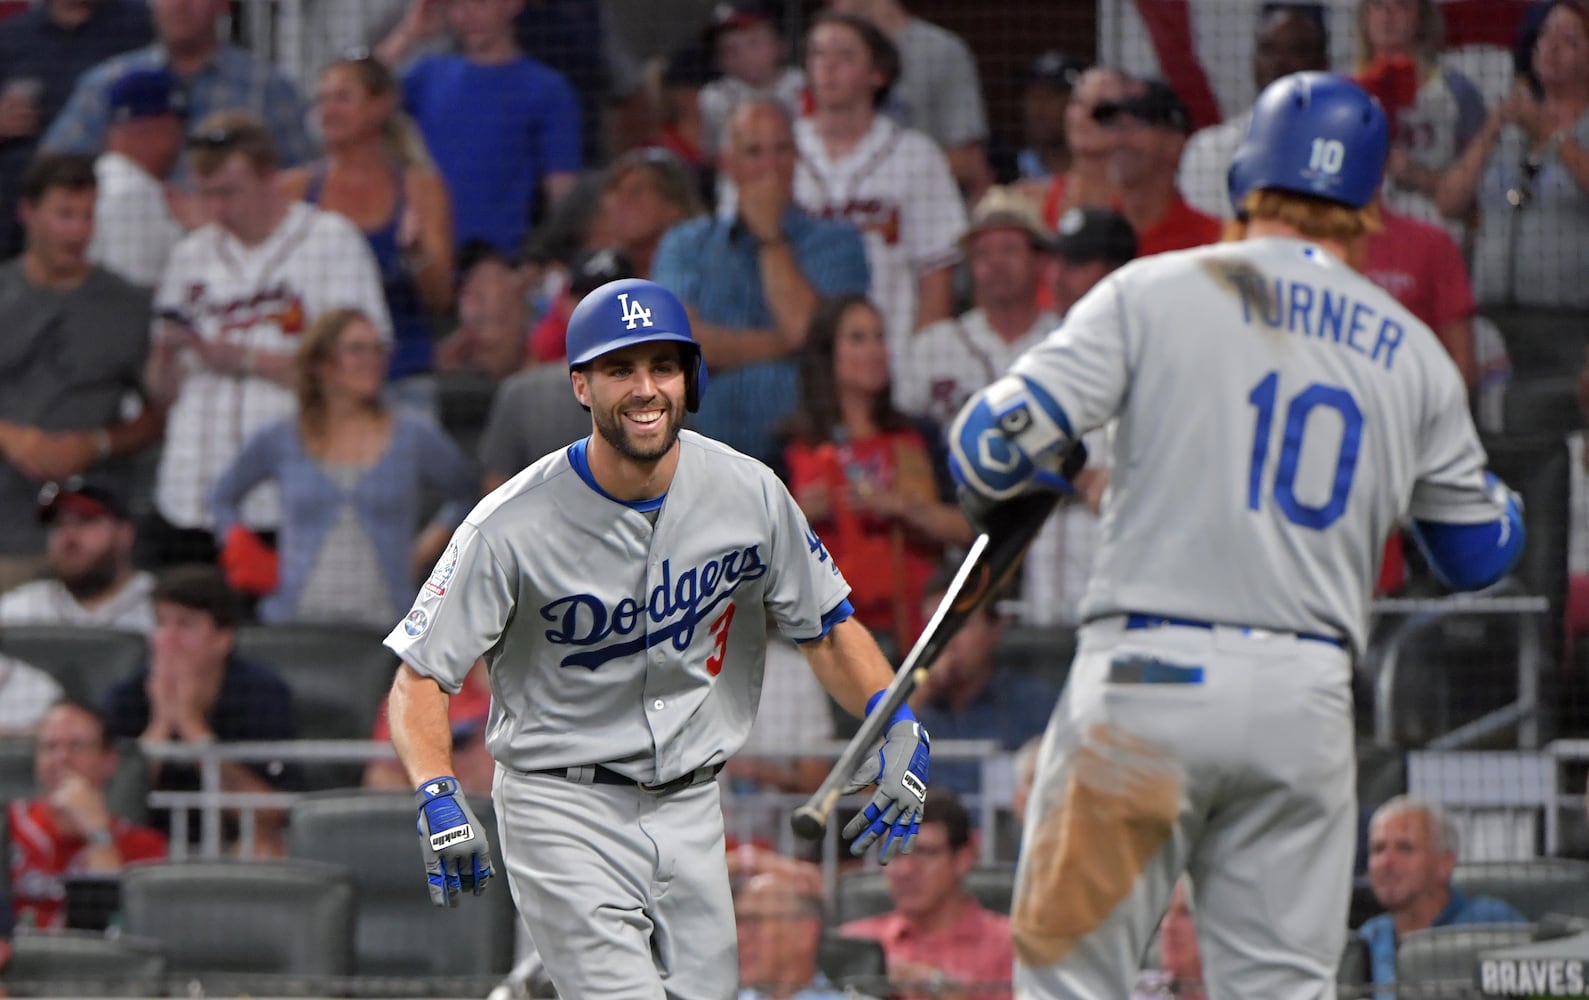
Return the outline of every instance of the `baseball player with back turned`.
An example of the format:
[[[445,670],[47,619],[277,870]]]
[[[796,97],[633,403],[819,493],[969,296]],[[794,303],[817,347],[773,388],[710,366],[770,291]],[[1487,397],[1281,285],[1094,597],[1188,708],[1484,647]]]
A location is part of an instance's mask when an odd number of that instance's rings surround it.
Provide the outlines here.
[[[783,484],[758,462],[679,426],[706,389],[706,373],[683,306],[659,284],[629,279],[608,283],[582,300],[571,315],[566,342],[574,394],[592,414],[593,435],[540,460],[485,498],[460,527],[408,614],[386,641],[403,660],[389,700],[393,741],[418,792],[419,824],[434,902],[455,906],[465,890],[478,894],[491,876],[487,837],[452,776],[446,704],[479,656],[486,657],[492,694],[487,743],[498,764],[494,793],[503,856],[516,905],[561,997],[728,999],[737,989],[736,937],[716,773],[746,739],[759,700],[769,623],[798,644],[825,689],[857,716],[874,706],[894,674],[866,629],[852,618],[847,585]],[[909,851],[919,825],[929,767],[928,738],[906,709],[893,718],[881,748],[854,776],[852,789],[878,784],[869,803],[844,832],[857,855],[877,841],[881,860]]]
[[[1189,873],[1209,995],[1256,1000],[1335,1000],[1334,974],[1344,942],[1356,827],[1350,670],[1363,641],[1382,541],[1408,515],[1432,567],[1455,589],[1477,589],[1500,579],[1519,558],[1525,538],[1518,499],[1487,471],[1459,373],[1432,332],[1355,269],[1387,151],[1387,120],[1378,105],[1354,83],[1326,73],[1285,76],[1264,90],[1228,178],[1244,237],[1232,242],[1144,259],[1113,273],[1072,308],[1063,325],[966,404],[951,430],[952,457],[973,517],[997,517],[997,502],[1054,476],[1055,460],[1081,435],[1117,417],[1111,487],[1070,681],[1044,736],[1023,838],[1012,921],[1020,998],[1122,998],[1179,875]]]

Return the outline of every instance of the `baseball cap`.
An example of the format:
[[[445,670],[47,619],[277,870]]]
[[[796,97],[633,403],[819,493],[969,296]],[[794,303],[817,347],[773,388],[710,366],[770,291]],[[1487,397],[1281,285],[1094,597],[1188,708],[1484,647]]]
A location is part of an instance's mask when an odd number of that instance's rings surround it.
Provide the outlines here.
[[[1140,83],[1141,91],[1117,102],[1102,102],[1093,110],[1093,118],[1100,123],[1109,123],[1123,113],[1149,125],[1173,129],[1184,134],[1191,132],[1191,120],[1189,110],[1173,89],[1164,81],[1152,80]]]
[[[1061,90],[1070,91],[1088,67],[1085,61],[1071,54],[1055,50],[1048,50],[1037,56],[1028,69],[1027,82],[1045,84]]]
[[[72,512],[85,519],[109,518],[121,521],[130,521],[130,515],[119,494],[105,484],[93,482],[75,476],[65,480],[46,483],[40,490],[37,500],[37,517],[41,523],[50,524],[60,512]]]
[[[1079,264],[1102,260],[1117,264],[1124,264],[1137,256],[1137,242],[1135,233],[1129,222],[1119,213],[1104,208],[1073,208],[1066,211],[1059,220],[1056,233],[1051,245],[1054,252],[1068,262]]]
[[[155,67],[131,70],[113,82],[109,90],[107,99],[110,121],[117,122],[169,115],[186,117],[188,109],[186,92],[177,77],[167,69]]]
[[[569,288],[570,296],[577,300],[609,282],[626,278],[638,277],[631,259],[622,251],[612,246],[591,251],[582,252],[572,260]]]
[[[765,6],[755,0],[731,0],[715,4],[712,9],[705,32],[706,41],[711,44],[725,31],[742,29],[764,24],[771,24],[773,20]]]
[[[960,241],[962,250],[967,249],[974,238],[984,232],[1009,229],[1025,232],[1036,246],[1045,248],[1049,247],[1051,236],[1031,202],[1005,186],[994,186],[989,188],[973,209],[969,224]]]

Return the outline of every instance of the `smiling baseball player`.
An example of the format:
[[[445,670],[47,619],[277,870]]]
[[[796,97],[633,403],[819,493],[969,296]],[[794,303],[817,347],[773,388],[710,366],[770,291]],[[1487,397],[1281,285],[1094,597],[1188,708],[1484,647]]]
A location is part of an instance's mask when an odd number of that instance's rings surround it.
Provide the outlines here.
[[[480,893],[491,873],[486,835],[452,778],[445,705],[478,657],[485,656],[493,696],[487,739],[498,766],[494,797],[510,887],[550,977],[562,997],[727,998],[736,990],[735,932],[716,773],[746,739],[759,699],[769,622],[798,644],[827,692],[857,716],[873,707],[893,672],[866,629],[851,618],[847,584],[781,482],[757,461],[679,427],[707,387],[705,371],[682,304],[652,282],[630,279],[607,284],[582,300],[570,319],[566,341],[574,393],[593,415],[593,435],[539,461],[487,497],[467,518],[388,644],[403,660],[390,699],[393,741],[419,793],[419,820],[434,901],[454,906],[463,889]],[[927,736],[906,709],[895,716],[879,751],[854,778],[854,789],[876,781],[879,789],[845,832],[857,854],[878,841],[882,860],[910,850],[924,800],[929,761]]]
[[[1348,264],[1357,259],[1388,146],[1385,114],[1358,86],[1338,76],[1304,72],[1266,88],[1230,172],[1230,195],[1246,226],[1243,240],[1130,263],[1084,296],[1054,333],[965,406],[950,432],[953,459],[974,513],[996,518],[998,501],[1029,488],[1080,435],[1118,417],[1099,555],[1081,611],[1085,623],[1067,689],[1044,735],[1024,836],[1012,922],[1017,954],[1015,989],[1022,998],[1123,997],[1179,874],[1191,875],[1208,994],[1225,998],[1334,1000],[1334,972],[1344,942],[1355,832],[1351,655],[1361,650],[1382,541],[1408,515],[1434,569],[1457,589],[1484,587],[1509,571],[1524,546],[1517,498],[1487,471],[1459,373],[1431,331]]]

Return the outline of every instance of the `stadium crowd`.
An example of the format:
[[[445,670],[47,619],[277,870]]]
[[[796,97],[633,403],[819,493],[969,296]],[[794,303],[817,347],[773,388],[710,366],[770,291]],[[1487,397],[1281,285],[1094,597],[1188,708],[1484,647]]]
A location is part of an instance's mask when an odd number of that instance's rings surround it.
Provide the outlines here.
[[[1216,242],[1230,214],[1225,170],[1251,112],[1201,124],[1172,85],[1055,50],[1042,53],[1022,75],[1020,135],[993,133],[972,47],[897,0],[713,4],[687,44],[640,72],[600,3],[560,0],[414,0],[301,82],[232,39],[234,5],[218,0],[36,0],[0,23],[0,544],[0,730],[35,760],[34,793],[8,804],[10,908],[0,927],[64,927],[67,879],[164,856],[177,829],[166,810],[117,815],[106,784],[138,744],[289,740],[309,734],[290,682],[239,644],[244,629],[309,626],[383,632],[397,621],[471,504],[537,459],[591,432],[569,385],[562,335],[579,297],[613,278],[651,277],[686,303],[712,379],[692,426],[777,469],[846,575],[857,614],[895,652],[913,643],[972,533],[949,488],[941,435],[963,402],[1055,327],[1086,290],[1134,258]],[[1534,3],[1519,23],[1514,76],[1496,97],[1444,60],[1439,5],[1430,0],[1360,0],[1351,64],[1339,64],[1321,4],[1263,3],[1252,16],[1251,73],[1256,89],[1292,71],[1328,69],[1354,74],[1390,111],[1396,133],[1376,231],[1357,265],[1435,330],[1475,395],[1506,378],[1508,359],[1486,309],[1589,311],[1589,3]],[[792,647],[773,650],[753,750],[722,776],[747,818],[730,824],[745,997],[839,997],[817,958],[831,933],[879,941],[889,975],[916,996],[1008,996],[1009,922],[970,887],[988,837],[1008,860],[1013,838],[974,821],[988,770],[973,762],[939,764],[916,851],[886,869],[890,910],[836,926],[818,865],[773,851],[783,817],[755,804],[756,792],[810,792],[826,764],[796,751],[843,734]],[[1066,650],[1008,652],[1005,630],[1073,628],[1108,487],[1108,442],[1100,431],[1074,503],[1035,542],[1010,601],[964,628],[915,700],[935,739],[990,739],[1028,758],[1064,680]],[[1363,925],[1376,984],[1393,982],[1397,936],[1434,924],[1523,918],[1449,890],[1456,843],[1435,804],[1364,802],[1363,866],[1385,914]],[[147,636],[146,662],[85,705],[71,683],[8,649],[5,632],[49,627]],[[482,665],[450,707],[463,785],[488,795],[492,766],[482,738],[490,696]],[[1201,995],[1183,890],[1138,997]],[[316,788],[313,769],[269,762],[222,766],[226,792]],[[1381,593],[1428,586],[1417,556],[1388,539]],[[248,843],[260,858],[285,852],[286,812],[259,810]],[[199,789],[196,768],[149,762],[149,790]],[[377,759],[363,773],[367,788],[409,789],[395,763]],[[1589,632],[1589,587],[1572,586],[1564,629]],[[1589,415],[1589,367],[1564,372]],[[387,739],[384,711],[370,704],[374,740]]]

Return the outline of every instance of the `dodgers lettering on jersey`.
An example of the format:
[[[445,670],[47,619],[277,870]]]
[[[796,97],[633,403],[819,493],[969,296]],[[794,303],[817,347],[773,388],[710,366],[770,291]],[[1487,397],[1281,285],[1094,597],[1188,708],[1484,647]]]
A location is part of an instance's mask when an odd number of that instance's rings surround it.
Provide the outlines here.
[[[686,430],[672,484],[655,519],[600,492],[565,450],[548,455],[484,499],[462,524],[407,616],[385,641],[410,667],[455,693],[478,656],[486,657],[493,696],[487,743],[498,761],[521,772],[601,763],[641,782],[664,782],[728,758],[743,744],[758,707],[769,624],[797,642],[820,637],[850,588],[781,482],[763,464]]]
[[[1361,649],[1372,588],[1385,539],[1405,516],[1456,524],[1492,521],[1503,509],[1484,489],[1485,456],[1472,423],[1461,377],[1434,334],[1380,288],[1320,248],[1299,240],[1274,238],[1217,245],[1143,259],[1112,274],[1072,309],[1063,326],[1016,362],[1012,371],[1041,385],[1063,408],[1075,433],[1085,433],[1118,416],[1103,534],[1081,610],[1082,620],[1139,612],[1271,629],[1341,636]]]
[[[548,643],[580,647],[586,650],[565,655],[560,665],[593,668],[663,642],[671,642],[676,650],[687,650],[694,640],[697,626],[720,605],[734,595],[740,584],[760,579],[768,570],[761,558],[760,545],[751,545],[741,551],[730,551],[699,566],[685,569],[673,580],[671,560],[662,559],[661,579],[645,602],[627,596],[609,610],[598,597],[584,592],[555,599],[539,609],[542,617],[556,624],[545,633]],[[624,641],[608,642],[609,637],[631,637],[639,628],[640,634]]]

